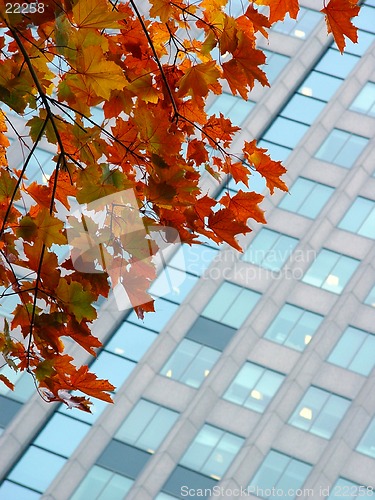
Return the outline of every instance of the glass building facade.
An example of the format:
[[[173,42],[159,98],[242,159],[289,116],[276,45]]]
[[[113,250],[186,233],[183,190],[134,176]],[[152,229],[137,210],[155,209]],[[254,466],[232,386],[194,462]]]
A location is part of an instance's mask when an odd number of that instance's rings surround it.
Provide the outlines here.
[[[245,253],[206,242],[194,248],[184,244],[171,258],[151,290],[156,298],[156,311],[139,321],[134,312],[119,312],[112,297],[101,306],[95,332],[105,345],[91,365],[99,377],[108,378],[116,387],[113,406],[95,400],[93,415],[42,402],[27,374],[4,373],[16,384],[15,393],[0,385],[0,499],[163,500],[198,496],[209,499],[214,491],[222,491],[222,498],[234,498],[240,487],[252,498],[365,498],[375,496],[375,209],[375,1],[365,0],[358,20],[359,44],[348,42],[345,54],[341,55],[326,32],[324,20],[311,1],[304,0],[299,19],[275,25],[265,48],[271,88],[256,87],[247,104],[227,93],[212,99],[207,106],[212,114],[221,112],[242,127],[244,141],[256,136],[274,159],[285,162],[288,193],[265,194],[263,205],[268,222],[266,227],[253,223],[253,231],[241,240]],[[39,182],[50,175],[48,144],[37,152]],[[180,285],[164,293],[163,279],[179,278]],[[249,189],[264,192],[264,182],[254,174]],[[16,141],[12,141],[9,162],[21,161]],[[204,188],[224,193],[208,175],[203,180]],[[228,178],[223,190],[231,193],[244,188]],[[78,362],[89,361],[79,346],[71,346]],[[14,305],[9,297],[0,312],[8,317]]]

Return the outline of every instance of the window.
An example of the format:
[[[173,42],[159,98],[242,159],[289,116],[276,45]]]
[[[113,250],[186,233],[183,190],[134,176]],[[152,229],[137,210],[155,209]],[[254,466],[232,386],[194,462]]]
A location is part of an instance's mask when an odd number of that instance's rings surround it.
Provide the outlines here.
[[[267,141],[292,149],[295,147],[308,129],[308,125],[296,122],[290,119],[278,116],[262,138]]]
[[[334,190],[332,187],[315,182],[311,180],[299,177],[290,189],[290,192],[284,196],[279,205],[280,208],[311,218],[315,218],[327,202]]]
[[[265,333],[264,338],[265,338],[299,351],[303,351],[307,347],[323,319],[322,316],[289,304],[285,304]]]
[[[6,499],[35,500],[40,500],[40,495],[41,494],[27,488],[21,486],[10,481],[6,480],[1,484],[0,489],[0,498]]]
[[[21,408],[22,404],[9,398],[0,395],[0,428],[5,429],[9,423],[10,423]],[[3,384],[2,380],[0,383]]]
[[[359,263],[359,261],[353,258],[339,254],[335,252],[326,249],[322,249],[317,257],[303,277],[301,281],[337,294],[341,293],[355,271]]]
[[[362,330],[349,326],[345,331],[328,358],[328,362],[332,363],[363,375],[368,376],[372,370],[375,364],[375,336]]]
[[[370,456],[375,459],[375,419],[374,419],[369,426],[364,434],[357,447],[356,450],[360,452]]]
[[[271,450],[266,457],[255,475],[248,486],[249,491],[252,491],[263,498],[274,498],[272,490],[276,491],[277,497],[286,498],[286,492],[294,490],[295,491],[302,487],[312,469],[311,465],[288,456],[276,451]],[[297,497],[292,494],[288,494],[287,498],[292,500]]]
[[[297,93],[290,99],[288,103],[283,109],[280,115],[305,124],[311,125],[322,110],[325,106],[326,102],[316,99],[306,95],[302,95]]]
[[[162,298],[156,298],[155,301],[155,308],[156,314],[146,314],[142,320],[139,319],[134,311],[131,312],[127,318],[127,322],[128,321],[159,333],[166,325],[170,319],[177,309],[178,305]]]
[[[321,72],[340,78],[345,79],[360,59],[357,56],[346,53],[342,54],[334,48],[329,48],[314,69]]]
[[[31,395],[35,393],[35,387],[34,382],[32,377],[29,373],[17,371],[17,372],[11,368],[7,364],[0,369],[0,373],[4,375],[13,383],[15,387],[14,391],[10,390],[5,384],[1,383],[0,386],[0,394],[9,398],[16,401],[23,402],[27,401]]]
[[[358,196],[337,227],[370,238],[375,239],[375,202],[371,200]]]
[[[313,70],[304,81],[298,91],[300,94],[322,100],[323,101],[328,102],[342,83],[342,79],[323,73]]]
[[[374,497],[374,488],[370,486],[368,487],[353,482],[342,478],[339,478],[331,489],[331,493],[327,500],[338,498],[355,500],[360,499]]]
[[[375,117],[375,82],[367,82],[360,92],[354,100],[349,108],[350,110],[366,114],[370,116]]]
[[[113,337],[105,347],[106,350],[135,361],[139,361],[144,354],[157,337],[157,333],[125,321],[118,329]]]
[[[11,471],[7,479],[15,482],[21,485],[27,486],[37,491],[42,492],[48,487],[51,482],[60,471],[65,463],[67,459],[47,451],[31,445]]]
[[[207,424],[205,424],[193,441],[181,459],[180,464],[193,470],[218,480],[223,476],[243,444],[244,439],[240,437]]]
[[[187,495],[190,489],[197,491],[201,490],[203,492],[206,490],[212,489],[217,484],[217,480],[186,468],[182,466],[178,465],[177,466],[172,473],[164,485],[162,491],[156,498],[158,500],[181,499],[181,494],[183,493]],[[208,498],[207,496],[201,497],[199,498]]]
[[[145,400],[141,399],[135,406],[125,420],[115,435],[115,439],[144,450],[150,453],[154,453],[159,446],[178,418],[178,413]]]
[[[222,398],[258,412],[263,413],[267,406],[278,390],[285,377],[284,375],[266,368],[260,366],[250,362],[246,362],[237,375]]]
[[[371,290],[366,298],[364,303],[373,307],[375,307],[375,285]]]
[[[311,386],[307,391],[291,417],[288,423],[294,426],[326,439],[330,439],[346,412],[350,405],[351,401],[342,397],[328,392],[319,388]]]
[[[157,297],[163,297],[166,299],[179,304],[183,301],[194,286],[199,278],[183,270],[176,269],[168,265],[167,265],[162,272],[152,284],[149,290],[150,294]]]
[[[74,494],[72,495],[71,500],[85,500],[89,499],[96,500],[102,500],[106,499],[117,500],[122,500],[131,487],[134,481],[130,479],[117,474],[95,464],[90,470]]]
[[[328,162],[347,168],[352,167],[357,159],[364,149],[368,142],[368,138],[363,137],[338,129],[333,129],[316,153],[315,157],[321,160]]]
[[[206,245],[193,245],[183,244],[180,248],[174,255],[168,264],[172,267],[184,270],[185,268],[187,272],[197,276],[201,276],[214,259],[218,253],[219,250]]]
[[[239,328],[253,309],[260,298],[260,294],[251,290],[228,282],[224,282],[211,299],[203,311],[202,316],[224,324],[234,328]]]
[[[219,95],[209,107],[207,111],[207,115],[214,115],[219,116],[221,112],[225,117],[230,119],[233,125],[240,126],[249,115],[254,106],[254,102],[250,101],[244,101],[243,99],[224,92],[223,94]]]
[[[289,61],[290,58],[288,56],[267,50],[262,49],[266,57],[266,64],[262,68],[265,72],[267,76],[269,83],[272,84],[276,79],[281,72]]]
[[[304,39],[311,33],[322,17],[321,13],[301,7],[298,15],[297,20],[291,19],[288,15],[282,22],[278,22],[271,28],[275,31],[279,32],[295,37],[299,38]]]
[[[291,237],[268,229],[262,228],[250,245],[244,254],[242,258],[245,262],[249,262],[273,271],[279,271],[291,254],[298,243],[297,239]]]
[[[198,388],[209,374],[212,367],[220,356],[221,352],[184,338],[162,369],[161,374],[195,388]]]
[[[70,456],[90,429],[89,425],[69,416],[66,416],[56,412],[37,437],[34,442],[35,445],[66,457]]]

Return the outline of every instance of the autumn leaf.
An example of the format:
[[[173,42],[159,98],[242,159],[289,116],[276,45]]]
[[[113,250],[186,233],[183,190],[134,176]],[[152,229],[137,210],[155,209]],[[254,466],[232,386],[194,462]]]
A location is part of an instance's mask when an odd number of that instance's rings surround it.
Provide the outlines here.
[[[253,165],[257,172],[265,178],[267,187],[273,195],[275,187],[284,191],[288,191],[286,184],[280,178],[286,171],[285,167],[281,163],[280,161],[273,161],[266,153],[267,150],[256,146],[256,142],[255,140],[250,143],[246,142],[245,143],[243,150],[246,159],[249,161],[250,165]]]
[[[265,5],[269,6],[270,10],[269,21],[272,24],[278,21],[282,21],[285,17],[287,12],[292,19],[296,19],[299,11],[299,4],[298,0],[256,0],[256,4],[261,5]]]
[[[237,222],[235,215],[232,210],[227,208],[223,208],[215,213],[209,215],[208,220],[208,224],[210,229],[223,241],[227,242],[234,248],[242,252],[241,248],[234,236],[236,234],[245,234],[251,231],[249,227],[245,223],[241,222]]]
[[[264,216],[264,211],[258,206],[264,198],[264,196],[258,193],[252,192],[245,192],[240,190],[232,197],[227,193],[218,201],[221,203],[234,213],[237,221],[241,221],[246,223],[249,218],[255,220],[256,222],[265,224],[266,220]]]
[[[92,320],[96,318],[96,311],[92,304],[93,298],[91,293],[84,290],[82,284],[78,282],[74,282],[68,283],[65,278],[61,278],[55,292],[57,297],[64,305],[69,313],[73,315],[79,323],[81,321],[85,318],[86,319]]]
[[[193,66],[186,70],[184,75],[179,82],[179,95],[190,95],[193,97],[206,97],[209,91],[212,90],[218,93],[221,91],[221,86],[218,82],[218,79],[221,75],[220,71],[217,66],[215,61],[211,61],[209,62],[200,64]]]
[[[0,381],[4,383],[9,389],[13,391],[14,389],[14,384],[4,375],[0,373]]]
[[[118,21],[124,19],[124,14],[108,9],[108,3],[104,0],[86,0],[82,1],[79,1],[74,5],[72,10],[74,21],[78,28],[94,28],[99,29],[118,28],[121,26]]]
[[[348,37],[352,42],[356,43],[358,38],[357,29],[350,20],[358,15],[360,8],[355,1],[349,0],[330,0],[328,4],[320,11],[325,14],[328,33],[332,33],[335,41],[341,53],[343,53],[346,44],[344,36]]]

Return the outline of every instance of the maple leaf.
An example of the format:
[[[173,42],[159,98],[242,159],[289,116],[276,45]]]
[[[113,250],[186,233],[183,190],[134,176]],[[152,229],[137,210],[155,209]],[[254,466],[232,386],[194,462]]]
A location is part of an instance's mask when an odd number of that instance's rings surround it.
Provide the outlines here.
[[[73,17],[74,21],[78,28],[94,28],[98,29],[119,28],[122,26],[117,22],[124,19],[124,14],[119,12],[109,10],[108,2],[104,0],[86,0],[84,1],[78,1],[72,8]]]
[[[0,373],[0,381],[2,381],[9,389],[13,391],[14,389],[14,384],[4,375]]]
[[[223,197],[218,201],[225,206],[235,214],[237,220],[242,221],[246,223],[249,217],[257,222],[265,224],[266,220],[264,216],[264,211],[258,206],[264,198],[264,196],[255,192],[245,192],[240,190],[233,196],[231,198],[227,192]]]
[[[245,142],[243,150],[245,157],[256,170],[260,174],[265,178],[267,187],[273,195],[275,187],[284,191],[288,191],[286,184],[280,178],[286,171],[285,167],[281,163],[280,161],[273,161],[266,153],[267,150],[256,146],[256,142],[255,140],[249,143]]]
[[[328,4],[320,11],[325,14],[328,33],[332,33],[335,41],[342,54],[346,45],[344,36],[348,37],[352,42],[356,43],[358,38],[357,29],[350,20],[358,15],[360,8],[356,3],[351,0],[330,0]]]
[[[255,0],[255,3],[259,5],[265,5],[269,6],[270,10],[269,21],[272,24],[278,21],[282,21],[285,17],[287,12],[292,19],[296,19],[299,11],[299,4],[298,0]]]
[[[68,312],[74,316],[78,322],[85,318],[85,319],[92,320],[96,318],[96,309],[92,306],[93,298],[91,293],[84,290],[81,283],[75,282],[68,283],[64,278],[61,278],[55,292],[57,297],[65,306]]]
[[[232,210],[227,208],[223,208],[215,213],[209,215],[208,220],[208,225],[211,230],[223,241],[227,242],[234,248],[242,252],[242,249],[236,240],[234,236],[238,234],[245,234],[251,231],[249,227],[245,223],[237,221],[235,215]]]
[[[210,62],[198,64],[187,69],[184,75],[180,80],[178,85],[179,87],[179,95],[190,95],[193,97],[206,97],[210,89],[216,93],[220,93],[222,87],[218,82],[218,78],[222,75],[215,61],[208,61]]]

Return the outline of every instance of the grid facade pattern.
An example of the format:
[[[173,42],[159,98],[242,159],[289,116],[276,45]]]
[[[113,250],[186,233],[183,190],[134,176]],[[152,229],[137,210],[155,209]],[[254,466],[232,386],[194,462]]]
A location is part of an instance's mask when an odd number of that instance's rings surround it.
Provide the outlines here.
[[[186,262],[187,277],[178,289],[156,299],[156,313],[139,322],[134,313],[122,316],[111,299],[102,306],[94,332],[105,344],[91,368],[117,385],[113,407],[96,402],[94,415],[69,412],[63,407],[43,404],[26,375],[18,377],[14,394],[1,387],[0,402],[0,498],[64,500],[98,499],[161,500],[180,498],[190,489],[221,487],[225,491],[252,487],[249,498],[270,498],[269,489],[275,487],[285,492],[305,488],[321,498],[343,498],[348,490],[353,498],[370,497],[375,486],[375,379],[373,359],[375,327],[375,256],[373,214],[375,199],[373,87],[375,79],[375,1],[365,0],[359,20],[359,45],[350,44],[342,57],[326,35],[324,22],[310,0],[306,0],[297,24],[276,26],[271,32],[268,71],[273,82],[272,89],[255,88],[250,102],[243,106],[227,93],[208,104],[213,112],[222,111],[242,126],[244,134],[260,138],[260,145],[269,148],[272,157],[285,161],[291,194],[264,197],[268,226],[254,225],[252,233],[241,239],[244,255],[225,247],[220,249],[207,243],[198,247],[183,246],[163,271],[170,275],[185,272],[181,254]],[[48,175],[48,145],[40,152],[41,176]],[[19,153],[14,141],[8,160],[13,161]],[[83,351],[73,346],[77,360],[86,361]],[[206,189],[218,189],[212,179],[206,178]],[[225,189],[234,191],[240,187],[229,181]],[[264,185],[255,178],[256,190],[263,191]],[[158,297],[158,282],[151,291]],[[348,345],[355,346],[349,360]],[[270,47],[278,47],[279,53],[270,53]],[[155,439],[156,428],[163,439]],[[5,314],[13,308],[8,303]]]

